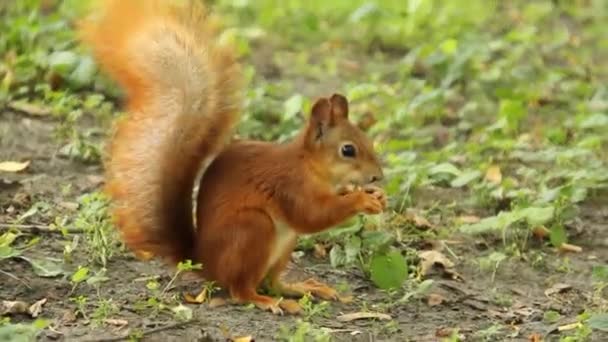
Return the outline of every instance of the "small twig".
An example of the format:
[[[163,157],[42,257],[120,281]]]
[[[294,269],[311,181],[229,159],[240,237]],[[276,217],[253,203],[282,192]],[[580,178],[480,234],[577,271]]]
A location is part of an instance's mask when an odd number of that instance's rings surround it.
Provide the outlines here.
[[[191,321],[179,322],[143,331],[141,335],[145,336],[172,329],[178,328],[198,322],[198,320],[189,320]],[[130,333],[125,335],[117,337],[113,337],[97,339],[86,340],[83,342],[113,342],[126,340],[130,337]]]
[[[0,273],[1,273],[13,279],[18,281],[28,288],[28,289],[32,289],[31,288],[28,283],[14,275],[8,272],[4,271],[0,269]]]
[[[182,272],[183,271],[179,270],[175,272],[175,273],[168,283],[167,284],[163,289],[160,294],[160,296],[162,296],[168,291],[171,289],[175,281],[180,275]]]
[[[160,279],[162,277],[159,275],[154,275],[150,276],[140,277],[133,279],[133,282],[147,282],[147,281]]]
[[[61,234],[62,230],[54,228],[48,225],[36,224],[4,224],[0,224],[0,229],[14,229],[23,231],[27,231],[29,230],[45,232],[50,233],[57,233]],[[68,233],[78,234],[84,231],[81,229],[72,229],[67,230]]]
[[[457,260],[461,260],[460,259],[448,245],[445,241],[441,241],[442,248],[443,246],[453,258]]]

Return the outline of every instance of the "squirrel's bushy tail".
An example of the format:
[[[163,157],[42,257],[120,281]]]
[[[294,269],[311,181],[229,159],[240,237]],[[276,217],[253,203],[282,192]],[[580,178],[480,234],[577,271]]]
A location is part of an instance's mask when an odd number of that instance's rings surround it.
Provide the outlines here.
[[[113,203],[115,221],[126,245],[143,256],[155,255],[168,258],[174,262],[190,258],[195,239],[192,206],[192,193],[195,180],[203,163],[219,152],[230,137],[239,115],[241,103],[241,77],[240,68],[231,49],[218,41],[216,23],[198,1],[180,1],[179,5],[160,0],[106,0],[94,9],[93,16],[81,24],[82,38],[91,48],[102,69],[124,89],[127,97],[126,116],[118,121],[109,145],[108,158],[106,162],[107,190]]]

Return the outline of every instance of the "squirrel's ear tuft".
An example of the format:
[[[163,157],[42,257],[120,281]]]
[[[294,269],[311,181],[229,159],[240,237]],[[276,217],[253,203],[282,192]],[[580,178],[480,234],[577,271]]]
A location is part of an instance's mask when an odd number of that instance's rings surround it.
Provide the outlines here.
[[[319,98],[313,105],[311,111],[310,124],[311,134],[313,135],[312,139],[318,140],[324,135],[329,127],[333,125],[332,110],[332,106],[330,102],[327,98]]]
[[[349,109],[348,101],[346,97],[340,94],[333,94],[330,99],[331,104],[332,108],[332,117],[335,119],[348,119]]]

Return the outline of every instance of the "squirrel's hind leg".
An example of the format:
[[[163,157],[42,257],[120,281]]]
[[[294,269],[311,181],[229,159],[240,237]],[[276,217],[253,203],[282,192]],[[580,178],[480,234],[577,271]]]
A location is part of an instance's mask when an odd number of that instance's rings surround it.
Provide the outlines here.
[[[274,314],[282,315],[284,310],[285,311],[290,314],[295,314],[300,312],[300,308],[296,301],[285,299],[276,299],[271,297],[258,294],[255,288],[251,287],[245,288],[230,288],[230,294],[233,301],[237,303],[249,303],[253,304],[260,309],[266,311],[270,311]]]
[[[327,285],[317,281],[311,278],[303,282],[289,283],[285,282],[281,279],[281,275],[286,267],[290,259],[292,251],[295,246],[295,241],[292,248],[288,248],[285,253],[275,265],[269,270],[268,278],[270,282],[269,286],[272,291],[284,296],[300,298],[304,296],[308,293],[315,297],[327,300],[335,300],[339,299],[338,292],[334,289]]]
[[[302,282],[288,283],[278,280],[273,281],[272,289],[277,292],[283,295],[293,297],[302,297],[308,293],[315,297],[327,300],[339,300],[339,295],[337,291],[328,285],[327,285],[312,278]]]
[[[282,314],[282,309],[280,308],[278,300],[270,297],[258,294],[254,287],[248,287],[236,288],[232,287],[229,291],[233,301],[238,304],[245,304],[250,303],[256,305],[260,310],[270,311],[274,314]]]
[[[214,232],[222,238],[214,240],[210,246],[202,246],[202,251],[215,249],[214,256],[207,259],[215,261],[214,270],[215,277],[228,290],[232,302],[238,304],[253,304],[260,309],[277,314],[289,313],[293,314],[299,312],[299,306],[295,301],[276,298],[259,294],[257,290],[261,284],[267,272],[267,264],[271,254],[272,243],[275,239],[275,228],[272,220],[261,211],[253,210],[242,210],[230,220],[230,225],[216,227]]]

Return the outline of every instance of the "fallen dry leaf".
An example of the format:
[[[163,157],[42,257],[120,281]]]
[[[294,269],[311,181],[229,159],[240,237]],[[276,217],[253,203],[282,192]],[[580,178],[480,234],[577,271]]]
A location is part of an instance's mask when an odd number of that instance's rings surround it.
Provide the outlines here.
[[[442,304],[445,299],[445,297],[439,294],[435,293],[431,293],[430,295],[429,293],[427,300],[427,304],[430,306],[436,306]]]
[[[47,301],[46,297],[42,299],[37,301],[28,308],[28,312],[32,318],[36,318],[42,311],[42,307]]]
[[[104,323],[111,325],[117,326],[119,327],[123,327],[128,325],[128,321],[123,319],[104,319]]]
[[[473,224],[478,222],[482,219],[480,217],[472,215],[464,215],[459,217],[458,216],[458,221],[465,224]]]
[[[528,307],[523,307],[512,311],[515,315],[527,318],[536,312],[537,311],[532,308]]]
[[[226,305],[227,301],[223,298],[219,297],[215,297],[210,299],[208,305],[210,308],[214,308]]]
[[[31,161],[20,162],[10,161],[6,161],[4,162],[0,162],[0,171],[7,172],[19,172],[24,170],[29,166],[30,162]]]
[[[73,311],[69,310],[65,310],[63,314],[61,320],[62,323],[72,323],[76,321],[77,319],[76,315]]]
[[[49,116],[52,112],[50,108],[43,107],[35,104],[21,101],[11,101],[8,105],[11,109],[35,116]]]
[[[63,208],[73,211],[77,210],[79,206],[79,204],[75,202],[71,202],[63,201],[57,204]]]
[[[533,229],[533,235],[540,239],[543,239],[550,235],[550,230],[543,226],[538,226]]]
[[[338,299],[341,303],[348,304],[353,302],[354,298],[352,295],[348,295],[344,296],[338,296]]]
[[[502,180],[502,174],[499,166],[495,165],[493,165],[488,168],[486,172],[485,179],[490,182],[496,184],[500,184]]]
[[[322,259],[326,258],[327,254],[327,252],[325,246],[321,244],[315,244],[314,247],[313,255],[315,258]]]
[[[24,314],[28,314],[30,317],[35,318],[42,312],[42,307],[47,301],[46,297],[30,305],[23,301],[2,301],[0,305],[0,316],[7,315]]]
[[[404,217],[406,221],[411,223],[417,228],[426,230],[432,228],[433,226],[426,218],[412,211],[408,211],[405,215]]]
[[[572,330],[576,329],[581,326],[581,324],[580,322],[576,322],[574,323],[563,325],[558,327],[558,331],[565,331]]]
[[[445,327],[443,327],[438,329],[437,329],[435,333],[435,336],[441,338],[446,338],[452,336],[454,329]]]
[[[537,333],[533,333],[528,337],[528,341],[531,342],[542,342],[542,335]]]
[[[365,319],[371,319],[390,320],[392,319],[390,315],[382,313],[366,312],[358,312],[354,313],[344,314],[337,317],[337,320],[343,322],[349,322],[354,320]]]
[[[575,245],[566,243],[562,243],[559,248],[560,251],[563,252],[571,252],[578,253],[582,252],[582,247]]]
[[[432,228],[432,224],[425,218],[421,216],[416,215],[412,217],[414,223],[417,228],[426,228],[424,229]]]
[[[90,185],[96,186],[102,184],[105,180],[103,176],[97,175],[89,175],[85,178],[92,184]]]
[[[361,66],[359,62],[358,61],[345,59],[341,61],[343,67],[350,70],[351,71],[357,71],[361,70]]]
[[[429,274],[432,269],[436,266],[440,266],[444,273],[449,276],[453,279],[463,279],[454,269],[454,264],[444,255],[440,252],[435,250],[428,250],[419,252],[419,257],[421,258],[420,267],[420,272],[423,276]]]
[[[254,340],[252,336],[246,336],[242,337],[238,337],[230,339],[233,342],[250,342],[254,341]]]
[[[545,296],[551,296],[551,295],[559,293],[564,292],[571,289],[572,287],[571,285],[563,283],[556,283],[551,287],[544,292]]]
[[[4,315],[17,314],[24,314],[28,312],[28,304],[22,301],[2,301],[2,302],[0,306],[0,316]]]
[[[205,288],[195,297],[188,293],[184,293],[184,298],[187,303],[196,304],[200,304],[204,302],[207,298],[207,288]]]

